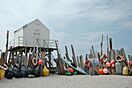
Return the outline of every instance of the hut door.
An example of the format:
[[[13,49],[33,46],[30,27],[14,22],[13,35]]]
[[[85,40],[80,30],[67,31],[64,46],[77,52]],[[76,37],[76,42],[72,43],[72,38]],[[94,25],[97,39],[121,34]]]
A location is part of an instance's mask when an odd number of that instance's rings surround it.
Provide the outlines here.
[[[34,44],[37,48],[38,45],[39,48],[40,44],[40,33],[34,33]]]

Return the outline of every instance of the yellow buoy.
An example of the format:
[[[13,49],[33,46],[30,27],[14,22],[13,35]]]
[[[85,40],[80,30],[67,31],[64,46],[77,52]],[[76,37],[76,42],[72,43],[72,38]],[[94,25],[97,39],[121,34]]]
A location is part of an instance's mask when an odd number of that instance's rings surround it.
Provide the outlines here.
[[[125,75],[128,75],[128,67],[126,66],[124,67],[123,68],[123,73],[121,74]]]
[[[9,69],[8,68],[6,64],[1,65],[3,66],[0,65],[0,80],[4,78],[5,72],[5,70]]]
[[[4,69],[0,69],[0,80],[3,79],[5,74],[5,70]]]
[[[49,71],[46,66],[44,66],[42,74],[44,75],[42,76],[48,76],[49,75]]]

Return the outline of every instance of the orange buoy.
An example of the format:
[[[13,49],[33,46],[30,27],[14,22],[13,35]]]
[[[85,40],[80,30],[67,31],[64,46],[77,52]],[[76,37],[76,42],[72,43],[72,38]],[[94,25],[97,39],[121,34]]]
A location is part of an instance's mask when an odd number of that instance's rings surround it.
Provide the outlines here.
[[[101,76],[102,75],[104,74],[103,69],[99,69],[98,72]]]

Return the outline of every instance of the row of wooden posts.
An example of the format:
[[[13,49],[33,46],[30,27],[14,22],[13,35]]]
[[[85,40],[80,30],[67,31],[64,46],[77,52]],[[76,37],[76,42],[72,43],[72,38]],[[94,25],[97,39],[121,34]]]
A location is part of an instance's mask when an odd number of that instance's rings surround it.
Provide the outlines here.
[[[72,44],[71,46],[72,52],[72,56],[70,59],[70,55],[69,57],[67,46],[65,46],[65,55],[66,56],[62,57],[59,55],[58,56],[60,57],[58,57],[60,61],[59,60],[59,65],[60,65],[58,69],[60,69],[60,74],[64,74],[64,68],[68,68],[69,67],[66,63],[66,66],[61,59],[62,58],[65,58],[66,59],[75,65],[75,67],[79,67],[87,72],[87,73],[92,75],[97,74],[106,74],[106,73],[100,73],[100,71],[103,71],[103,68],[105,72],[107,72],[107,74],[114,74],[121,75],[121,74],[128,75],[132,75],[132,56],[130,55],[128,55],[128,58],[125,52],[124,48],[118,49],[117,50],[113,49],[112,40],[112,38],[108,38],[108,35],[107,38],[107,50],[106,55],[103,51],[103,36],[102,34],[102,39],[100,45],[100,52],[95,52],[94,48],[92,45],[90,51],[86,54],[86,58],[82,58],[84,57],[82,55],[78,56],[75,56],[75,52]],[[87,65],[88,63],[89,65],[89,66]]]

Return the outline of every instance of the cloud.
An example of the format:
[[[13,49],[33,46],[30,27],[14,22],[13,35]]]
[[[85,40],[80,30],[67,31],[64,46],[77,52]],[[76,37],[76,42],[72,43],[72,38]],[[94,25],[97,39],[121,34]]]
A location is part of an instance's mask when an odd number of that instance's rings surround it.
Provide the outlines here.
[[[126,21],[122,23],[121,22],[121,27],[123,27],[125,31],[126,30],[132,30],[132,20],[128,20],[130,21]]]
[[[0,21],[2,28],[1,27],[2,32],[0,34],[3,36],[0,38],[4,39],[0,44],[2,46],[4,46],[5,41],[4,43],[5,38],[6,30],[9,29],[11,33],[11,38],[13,38],[13,31],[14,31],[22,26],[27,23],[37,18],[39,18],[51,31],[51,38],[60,40],[61,48],[63,49],[65,44],[66,45],[74,44],[77,50],[76,50],[78,54],[81,52],[86,52],[90,45],[95,45],[95,48],[98,48],[100,42],[101,34],[106,34],[119,37],[118,32],[118,31],[123,30],[122,33],[129,30],[131,32],[132,27],[131,25],[132,21],[129,19],[132,19],[131,17],[132,13],[132,6],[131,8],[132,1],[130,0],[78,0],[27,0],[29,1],[21,0],[1,0],[0,7],[1,12],[0,13],[1,14]],[[128,36],[127,33],[123,36],[129,37],[132,37],[131,35]]]
[[[7,19],[13,23],[14,23],[19,20],[23,24],[33,19],[40,18],[44,20],[49,25],[54,27],[58,29],[62,29],[59,27],[66,27],[70,21],[75,20],[78,18],[84,18],[88,20],[89,20],[90,24],[94,24],[103,23],[115,22],[117,21],[124,20],[127,16],[131,14],[132,11],[130,7],[132,2],[129,0],[119,0],[115,1],[111,0],[89,0],[88,1],[84,0],[57,0],[59,1],[54,0],[50,1],[52,0],[32,0],[32,4],[30,0],[25,2],[25,0],[21,0],[17,1],[15,0],[11,1],[9,0],[5,0],[7,1],[3,1],[0,7],[3,9],[1,13],[2,19],[4,22],[2,23],[6,23],[5,19]],[[20,26],[19,24],[18,27]],[[11,9],[8,9],[9,8]]]
[[[101,1],[94,3],[93,4],[92,6],[91,4],[91,8],[87,10],[83,10],[77,13],[79,15],[85,16],[90,20],[92,21],[90,22],[97,23],[112,22],[118,22],[125,19],[130,15],[131,15],[132,11],[131,5],[132,3],[130,0],[121,0],[115,1],[112,3],[111,4],[112,0],[105,0],[107,1],[101,0]]]

